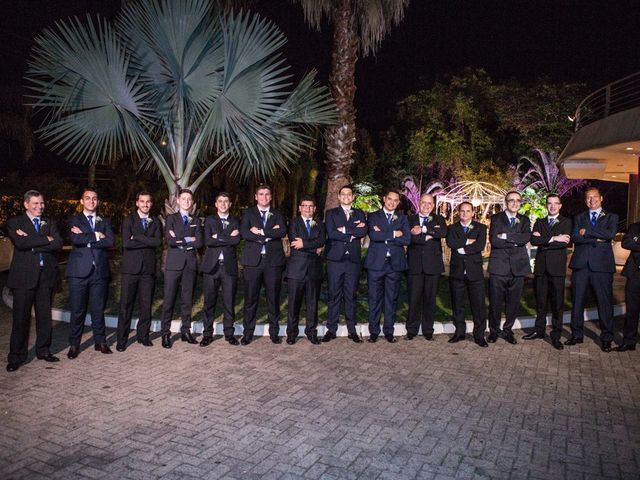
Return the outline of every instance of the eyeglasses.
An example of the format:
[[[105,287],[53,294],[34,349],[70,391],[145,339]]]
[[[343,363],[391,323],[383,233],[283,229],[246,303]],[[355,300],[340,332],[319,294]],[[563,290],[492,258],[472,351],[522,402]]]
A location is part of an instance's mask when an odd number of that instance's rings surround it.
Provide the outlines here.
[[[522,199],[516,198],[511,198],[506,200],[506,203],[522,203]]]

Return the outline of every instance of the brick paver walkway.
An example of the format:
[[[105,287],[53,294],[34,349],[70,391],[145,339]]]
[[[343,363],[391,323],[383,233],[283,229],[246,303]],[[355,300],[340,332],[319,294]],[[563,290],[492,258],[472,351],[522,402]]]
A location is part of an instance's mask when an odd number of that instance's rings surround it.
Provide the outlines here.
[[[172,350],[162,349],[158,338],[153,349],[134,344],[125,352],[106,356],[93,350],[90,334],[84,335],[84,350],[74,362],[65,358],[68,324],[55,323],[54,350],[63,359],[56,365],[34,360],[11,375],[4,370],[8,344],[10,310],[0,306],[0,479],[81,479],[332,478],[446,479],[450,478],[587,479],[640,477],[640,352],[604,354],[589,337],[583,345],[557,352],[545,341],[521,342],[512,347],[503,341],[482,350],[469,341],[448,346],[446,336],[438,336],[435,342],[419,340],[357,345],[343,338],[315,347],[302,338],[295,346],[274,345],[265,337],[246,347],[232,347],[220,339],[206,349],[177,342]]]

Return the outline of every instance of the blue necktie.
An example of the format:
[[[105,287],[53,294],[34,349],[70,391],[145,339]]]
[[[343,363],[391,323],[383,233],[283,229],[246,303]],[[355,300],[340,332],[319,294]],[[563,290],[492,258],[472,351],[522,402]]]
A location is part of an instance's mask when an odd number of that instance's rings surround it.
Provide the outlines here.
[[[510,227],[513,227],[515,224],[515,217],[511,217],[513,218],[510,218]]]
[[[34,218],[33,221],[36,232],[39,232],[40,222],[39,218]],[[38,253],[39,265],[42,266],[43,266],[43,255],[42,253]]]
[[[306,227],[308,236],[310,236],[311,232],[311,230],[310,219],[307,219],[306,222]]]
[[[420,217],[422,221],[421,222],[421,226],[426,226],[428,222],[428,217]]]
[[[553,218],[549,218],[548,221],[549,226],[552,226],[554,222],[554,219]]]
[[[144,231],[147,231],[148,226],[147,219],[148,218],[143,218],[142,221],[142,223]]]
[[[596,212],[592,212],[591,217],[591,225],[595,227],[597,223],[597,214]]]
[[[94,228],[93,217],[92,215],[88,215],[87,217],[88,219],[91,231],[93,232],[95,231]]]
[[[463,230],[465,234],[468,233],[469,227],[467,226],[463,226]]]
[[[388,223],[391,224],[392,216],[392,214],[388,213],[386,215]]]
[[[267,211],[261,211],[261,215],[263,227],[266,226],[267,218]]]

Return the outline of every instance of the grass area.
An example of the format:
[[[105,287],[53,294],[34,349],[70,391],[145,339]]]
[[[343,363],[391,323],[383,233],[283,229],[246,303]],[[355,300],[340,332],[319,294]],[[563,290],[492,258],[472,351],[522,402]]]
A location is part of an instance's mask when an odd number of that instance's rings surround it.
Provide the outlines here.
[[[451,306],[448,277],[443,275],[440,282],[436,303],[436,321],[445,322],[450,321],[451,311]],[[106,314],[117,315],[119,310],[120,292],[119,258],[111,261],[113,279],[110,285],[106,309]],[[520,304],[519,315],[535,315],[535,303],[532,278],[527,278]],[[358,296],[359,305],[358,314],[358,323],[367,323],[368,310],[366,272],[364,269],[361,275]],[[407,286],[405,275],[401,282],[396,321],[405,322],[408,314]],[[163,285],[163,275],[157,275],[156,286],[152,311],[152,317],[159,320],[161,312]],[[66,281],[61,281],[53,299],[53,306],[57,308],[68,309],[68,285]],[[194,297],[193,314],[193,320],[201,320],[203,306],[202,277],[199,276]],[[325,322],[327,310],[326,280],[322,286],[322,290],[319,305],[319,318],[321,323]],[[614,295],[615,303],[620,303],[624,301],[624,281],[618,275],[614,284]],[[237,320],[241,320],[244,302],[242,280],[240,281],[236,303]],[[287,285],[286,280],[283,284],[281,299],[281,318],[286,320],[286,314],[288,302]],[[262,296],[258,308],[258,323],[266,323],[266,301]],[[565,308],[570,309],[570,291],[567,287],[565,298]],[[221,299],[216,308],[216,319],[220,319],[222,314]],[[174,318],[179,318],[180,306],[179,295],[174,312]],[[467,305],[465,316],[471,319],[471,313]],[[589,298],[588,306],[594,305],[593,299]],[[304,307],[301,320],[304,321]],[[134,316],[138,315],[135,310]]]

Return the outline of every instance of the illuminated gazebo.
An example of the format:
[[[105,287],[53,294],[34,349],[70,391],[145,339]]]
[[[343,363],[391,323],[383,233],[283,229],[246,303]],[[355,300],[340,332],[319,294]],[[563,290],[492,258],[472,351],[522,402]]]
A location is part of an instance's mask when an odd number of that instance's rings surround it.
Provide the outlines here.
[[[476,210],[476,217],[483,222],[490,215],[501,209],[495,207],[502,207],[505,195],[507,191],[495,185],[486,182],[478,181],[460,181],[450,186],[437,196],[436,210],[446,217],[447,215],[452,223],[456,209],[459,204],[466,201],[470,202]]]

